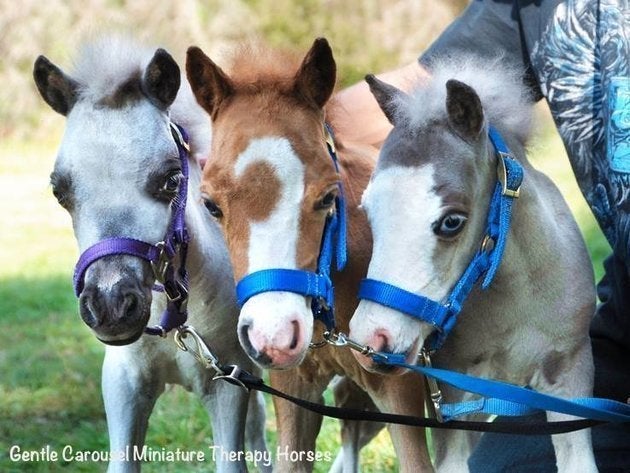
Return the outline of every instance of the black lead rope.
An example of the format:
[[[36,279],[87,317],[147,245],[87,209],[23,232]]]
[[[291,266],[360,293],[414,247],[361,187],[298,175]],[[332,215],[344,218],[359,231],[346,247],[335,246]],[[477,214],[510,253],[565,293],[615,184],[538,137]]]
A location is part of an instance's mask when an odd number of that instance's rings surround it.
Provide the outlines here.
[[[286,400],[300,407],[320,415],[341,420],[356,421],[369,421],[387,423],[426,428],[450,429],[520,435],[549,435],[566,433],[596,426],[607,422],[594,420],[546,421],[531,420],[527,417],[522,417],[523,421],[519,422],[511,421],[496,421],[492,422],[478,421],[461,421],[453,420],[446,422],[440,422],[436,419],[410,416],[323,405],[298,398],[277,390],[265,384],[263,379],[232,365],[221,366],[221,370],[227,375],[219,377],[234,385],[263,392]]]

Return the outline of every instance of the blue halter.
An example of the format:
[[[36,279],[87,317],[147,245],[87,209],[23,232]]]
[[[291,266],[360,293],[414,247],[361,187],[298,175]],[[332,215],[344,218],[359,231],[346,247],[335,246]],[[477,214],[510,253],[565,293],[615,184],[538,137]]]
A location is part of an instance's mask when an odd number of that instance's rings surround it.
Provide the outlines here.
[[[284,269],[278,268],[256,271],[242,278],[236,286],[237,302],[241,307],[252,297],[263,292],[278,291],[292,292],[312,298],[311,308],[315,319],[323,322],[327,330],[331,330],[335,328],[334,311],[334,289],[330,274],[333,260],[335,259],[337,271],[341,271],[345,266],[347,258],[346,251],[346,211],[342,185],[339,181],[339,193],[335,200],[335,207],[326,218],[316,272],[294,269]],[[339,172],[338,162],[331,128],[325,123],[324,129],[328,151],[338,174]]]
[[[486,233],[480,248],[450,293],[442,303],[386,283],[371,279],[364,279],[361,283],[358,298],[369,300],[404,313],[432,325],[437,329],[425,344],[431,351],[441,347],[454,325],[465,301],[479,279],[485,274],[482,285],[483,290],[490,286],[501,262],[510,226],[512,205],[518,196],[524,173],[523,168],[513,156],[497,130],[489,126],[488,136],[496,151],[498,179],[491,199],[486,226]]]

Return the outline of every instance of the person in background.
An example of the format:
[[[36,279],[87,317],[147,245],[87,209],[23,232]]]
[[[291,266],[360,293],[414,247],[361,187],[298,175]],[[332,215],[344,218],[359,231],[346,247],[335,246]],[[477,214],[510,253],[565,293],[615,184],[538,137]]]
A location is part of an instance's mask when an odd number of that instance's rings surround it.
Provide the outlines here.
[[[626,0],[472,0],[467,8],[412,65],[377,76],[383,80],[405,90],[430,76],[432,58],[469,52],[477,55],[495,57],[499,55],[519,65],[525,72],[524,81],[536,101],[546,98],[579,186],[613,251],[604,263],[605,275],[597,287],[600,303],[590,328],[595,364],[595,396],[627,402],[630,396],[630,2]],[[485,433],[469,461],[471,471],[485,473],[503,471],[555,471],[555,457],[550,437],[528,437]],[[341,141],[359,142],[379,146],[392,128],[363,82],[341,91],[337,97],[343,113],[337,119],[335,132]],[[592,435],[597,464],[601,472],[630,472],[630,425],[605,425],[593,428]]]

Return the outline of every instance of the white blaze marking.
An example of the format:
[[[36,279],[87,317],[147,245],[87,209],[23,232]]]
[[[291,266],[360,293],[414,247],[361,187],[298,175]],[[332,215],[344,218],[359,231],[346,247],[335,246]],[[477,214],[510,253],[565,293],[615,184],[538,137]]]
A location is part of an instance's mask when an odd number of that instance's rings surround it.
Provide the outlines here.
[[[112,290],[115,284],[119,282],[122,278],[122,274],[119,270],[114,271],[110,267],[108,271],[102,271],[98,280],[97,285],[100,290],[104,292],[108,292]]]
[[[280,183],[280,196],[274,209],[264,221],[250,222],[248,257],[248,274],[260,270],[274,268],[297,269],[297,250],[301,205],[304,194],[304,166],[287,139],[280,137],[264,137],[252,140],[247,148],[237,159],[235,167],[235,175],[240,177],[251,164],[262,162],[272,166]],[[303,295],[287,292],[265,292],[251,298],[243,305],[239,323],[250,323],[254,321],[257,329],[267,339],[267,346],[285,345],[294,332],[291,322],[298,318],[302,321],[305,332],[300,335],[309,340],[312,332],[313,318]]]
[[[398,167],[385,168],[377,173],[363,194],[362,205],[368,214],[373,235],[374,247],[367,277],[394,285],[414,293],[440,300],[446,293],[437,276],[440,269],[434,267],[433,256],[437,243],[437,238],[430,225],[441,217],[442,207],[441,198],[433,192],[434,181],[432,164],[418,168]],[[417,338],[426,336],[428,327],[424,327],[409,316],[363,299],[351,321],[351,337],[361,341],[368,341],[376,329],[386,328],[393,337],[391,349],[404,351],[410,348]]]
[[[386,168],[377,174],[364,193],[362,204],[368,213],[374,238],[374,249],[368,272],[368,278],[382,280],[415,293],[419,293],[439,300],[445,293],[445,289],[435,279],[437,269],[433,265],[433,254],[437,244],[437,238],[431,227],[433,222],[438,220],[442,212],[442,200],[434,191],[433,165],[427,165],[419,168],[399,167]]]
[[[235,167],[236,176],[240,177],[251,164],[262,162],[272,166],[280,183],[280,197],[275,207],[266,220],[250,223],[250,230],[248,256],[249,260],[248,273],[270,268],[282,268],[295,269],[297,265],[297,242],[299,234],[299,224],[301,204],[304,193],[304,166],[286,138],[276,137],[265,137],[252,140],[247,148],[237,159]]]

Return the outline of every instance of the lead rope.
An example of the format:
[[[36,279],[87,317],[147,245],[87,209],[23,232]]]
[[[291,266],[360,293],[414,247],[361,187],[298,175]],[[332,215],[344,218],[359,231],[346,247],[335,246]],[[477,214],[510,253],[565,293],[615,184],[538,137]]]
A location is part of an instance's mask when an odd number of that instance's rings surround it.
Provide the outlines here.
[[[248,391],[255,390],[284,399],[300,407],[320,415],[341,420],[382,422],[424,428],[432,428],[527,435],[550,435],[570,432],[592,427],[605,422],[596,420],[547,421],[529,421],[522,423],[499,421],[492,422],[478,421],[461,421],[453,420],[446,422],[434,417],[427,418],[329,406],[311,402],[290,395],[265,384],[263,379],[248,372],[235,365],[223,365],[197,332],[191,327],[180,327],[175,332],[175,342],[180,349],[189,353],[206,368],[215,371],[214,380],[222,380]],[[370,347],[364,346],[347,338],[343,332],[328,334],[326,341],[331,345],[353,349],[367,355],[379,356]],[[187,345],[185,341],[189,336],[194,340],[194,346]]]

